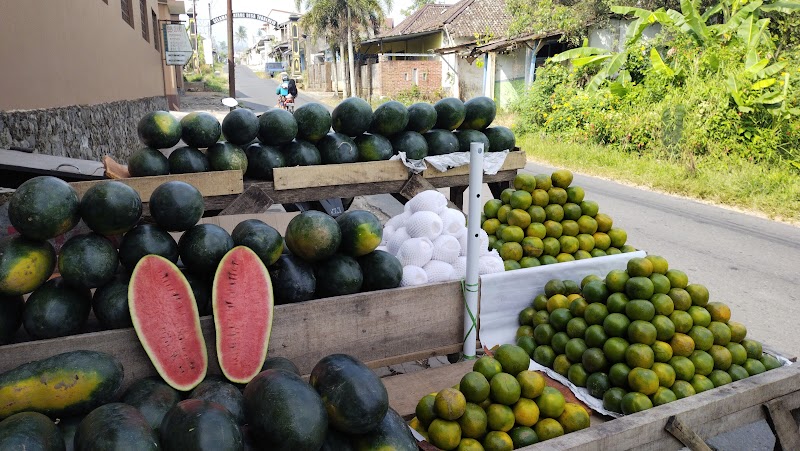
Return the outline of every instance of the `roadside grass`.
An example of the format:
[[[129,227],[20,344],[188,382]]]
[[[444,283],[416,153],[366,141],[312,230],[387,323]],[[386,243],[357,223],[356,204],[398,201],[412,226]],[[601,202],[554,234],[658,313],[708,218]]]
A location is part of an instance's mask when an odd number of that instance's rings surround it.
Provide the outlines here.
[[[711,157],[695,157],[694,168],[685,161],[671,161],[650,156],[639,156],[610,147],[592,144],[580,143],[539,134],[529,134],[517,137],[517,146],[526,151],[529,160],[578,172],[642,186],[664,192],[698,199],[762,214],[770,218],[800,225],[800,176],[786,168],[758,165],[732,159],[726,161]]]
[[[227,75],[215,75],[211,70],[201,74],[195,73],[186,75],[186,81],[193,82],[203,81],[207,90],[215,92],[227,93],[229,89],[228,79]]]

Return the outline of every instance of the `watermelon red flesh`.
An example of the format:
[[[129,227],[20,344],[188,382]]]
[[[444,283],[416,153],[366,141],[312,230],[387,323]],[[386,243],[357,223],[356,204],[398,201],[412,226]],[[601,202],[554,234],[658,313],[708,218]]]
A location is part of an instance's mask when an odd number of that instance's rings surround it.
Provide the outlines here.
[[[216,349],[221,370],[227,379],[236,383],[247,383],[260,372],[266,358],[272,323],[274,303],[273,291],[270,276],[258,255],[246,246],[237,246],[227,253],[220,262],[215,275],[212,292],[213,313],[216,332]]]
[[[191,390],[205,378],[208,362],[206,345],[202,335],[197,307],[191,287],[181,271],[170,261],[157,255],[147,255],[139,261],[132,274],[128,290],[129,307],[133,324],[140,341],[159,374],[169,385],[178,390],[185,391]]]

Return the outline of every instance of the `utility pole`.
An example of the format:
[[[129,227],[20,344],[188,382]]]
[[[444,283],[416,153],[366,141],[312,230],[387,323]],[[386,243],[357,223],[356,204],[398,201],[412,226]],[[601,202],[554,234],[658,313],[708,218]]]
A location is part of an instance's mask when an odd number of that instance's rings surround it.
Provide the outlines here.
[[[197,72],[200,73],[200,65],[199,61],[200,61],[199,45],[198,14],[196,4],[196,0],[193,0],[193,13],[194,29],[195,39],[196,61],[195,66]]]
[[[213,70],[214,58],[213,54],[214,46],[214,42],[212,34],[211,13],[211,2],[210,0],[208,4],[209,20],[209,29],[208,31],[209,35],[209,39],[211,47],[212,63],[211,61],[212,67]]]
[[[235,79],[234,56],[233,29],[233,23],[232,0],[227,0],[227,20],[228,42],[228,58],[229,90],[229,97],[235,98]]]

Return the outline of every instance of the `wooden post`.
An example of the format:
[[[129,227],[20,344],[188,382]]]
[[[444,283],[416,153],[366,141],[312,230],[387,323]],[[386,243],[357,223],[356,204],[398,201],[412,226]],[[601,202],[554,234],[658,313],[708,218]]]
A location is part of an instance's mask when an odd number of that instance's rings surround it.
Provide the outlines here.
[[[800,435],[798,432],[798,426],[794,419],[790,410],[784,403],[782,398],[777,398],[768,402],[763,405],[766,415],[766,419],[776,438],[776,445],[775,449],[790,450],[796,450],[800,449]]]
[[[228,51],[228,64],[229,86],[229,97],[235,98],[235,70],[233,36],[233,25],[232,0],[227,0],[227,17]]]
[[[673,415],[668,420],[665,429],[692,451],[711,451],[711,448],[705,443],[701,437]]]

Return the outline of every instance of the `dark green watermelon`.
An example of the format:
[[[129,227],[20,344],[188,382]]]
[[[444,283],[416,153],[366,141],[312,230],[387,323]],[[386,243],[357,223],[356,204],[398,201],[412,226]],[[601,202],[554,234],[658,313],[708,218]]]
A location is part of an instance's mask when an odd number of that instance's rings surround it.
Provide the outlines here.
[[[432,156],[448,154],[459,151],[459,141],[453,132],[443,129],[433,129],[423,134],[428,147],[428,155]]]
[[[168,231],[184,231],[196,224],[204,213],[205,205],[202,195],[197,188],[187,183],[179,181],[170,181],[161,185],[154,190],[149,199],[149,207],[151,215],[159,226]]]
[[[75,434],[75,445],[76,451],[100,450],[122,450],[155,451],[160,449],[158,436],[152,429],[143,415],[135,407],[122,403],[109,403],[96,408],[82,420]]]
[[[177,264],[179,256],[177,244],[172,236],[164,230],[153,224],[140,224],[124,236],[120,244],[118,253],[120,262],[129,272],[132,272],[139,260],[146,255],[154,254],[159,255]]]
[[[188,397],[218,404],[228,410],[235,422],[240,425],[245,424],[246,421],[244,411],[244,398],[241,391],[234,385],[226,381],[207,378],[194,389],[192,391]]]
[[[166,149],[174,146],[181,140],[182,131],[180,121],[167,111],[154,111],[141,118],[137,126],[137,131],[139,139],[145,145],[157,149]]]
[[[244,389],[245,407],[250,432],[261,448],[276,451],[316,451],[320,449],[325,439],[328,422],[325,407],[317,392],[298,375],[283,370],[267,370],[258,374]]]
[[[421,133],[427,132],[435,126],[437,118],[437,112],[433,105],[426,103],[415,103],[408,107],[409,120],[405,130]]]
[[[165,451],[183,451],[187,450],[206,451],[241,451],[244,445],[241,431],[231,415],[224,407],[216,403],[198,399],[188,399],[180,402],[169,410],[163,420],[159,433],[161,445]]]
[[[115,329],[132,327],[132,322],[128,305],[128,288],[129,276],[125,274],[117,274],[111,281],[96,289],[92,298],[92,309],[97,320],[104,329]]]
[[[259,129],[259,119],[251,110],[244,108],[237,108],[227,114],[222,122],[221,129],[222,134],[228,142],[238,145],[242,145],[249,144],[257,137]]]
[[[110,236],[123,234],[135,227],[142,215],[142,201],[137,191],[131,187],[119,181],[104,181],[104,182],[93,185],[84,193],[80,205],[80,215],[89,228],[101,235]]]
[[[212,114],[205,112],[192,112],[181,118],[182,139],[188,146],[198,148],[205,148],[209,147],[218,141],[221,135],[221,124]]]
[[[246,175],[251,178],[274,181],[273,168],[286,167],[286,160],[283,154],[278,147],[262,145],[257,142],[247,147],[245,151],[248,162]]]
[[[247,172],[248,162],[246,154],[241,148],[228,142],[220,142],[213,145],[207,149],[207,155],[210,167],[212,171],[240,170],[243,172]]]
[[[329,426],[323,445],[320,451],[355,451],[355,449],[351,443],[352,440],[350,435],[340,432]]]
[[[376,250],[357,259],[358,263],[362,270],[363,280],[362,291],[369,291],[387,289],[399,287],[403,273],[403,267],[399,260],[393,255],[388,252],[380,250]]]
[[[459,127],[461,129],[467,129],[482,130],[488,127],[494,121],[496,114],[496,106],[495,101],[487,97],[482,96],[473,98],[464,103],[465,111],[465,119]]]
[[[133,153],[128,160],[128,171],[130,175],[134,177],[166,175],[170,173],[170,168],[168,160],[161,151],[148,147],[142,147]]]
[[[345,354],[333,354],[322,358],[314,367],[309,378],[309,382],[319,394],[323,401],[328,414],[329,424],[337,430],[350,434],[363,434],[373,430],[381,423],[389,408],[388,392],[376,374],[356,358]]]
[[[187,230],[181,237],[178,244],[181,260],[186,268],[199,275],[213,275],[223,256],[235,245],[230,235],[222,228],[213,224],[198,224]]]
[[[207,277],[195,274],[189,270],[183,269],[182,272],[192,290],[198,309],[199,316],[206,316],[212,314],[212,281]]]
[[[22,412],[10,416],[0,422],[0,450],[17,451],[63,451],[65,448],[63,436],[53,421],[45,415],[35,412]]]
[[[74,437],[80,423],[84,417],[82,416],[72,416],[66,417],[59,418],[58,427],[63,437],[65,447],[65,451],[74,451]]]
[[[346,98],[336,106],[332,113],[332,126],[335,131],[351,137],[355,137],[367,131],[372,122],[373,116],[373,112],[371,106],[363,99],[356,97]]]
[[[331,115],[324,105],[317,103],[309,103],[296,108],[293,114],[298,126],[297,138],[314,143],[320,140],[330,131],[331,125]]]
[[[291,142],[298,135],[298,124],[291,112],[281,109],[274,108],[268,110],[259,117],[259,126],[258,137],[261,142],[267,145],[279,146]]]
[[[65,281],[73,285],[86,288],[95,288],[106,284],[113,278],[119,264],[118,255],[114,246],[106,237],[93,233],[73,237],[66,241],[59,251],[58,262],[58,270]]]
[[[269,266],[276,262],[282,253],[284,245],[284,240],[280,233],[275,229],[269,225],[257,219],[249,219],[239,223],[232,232],[231,236],[236,246],[241,245],[246,246],[253,250],[263,262],[265,266]]]
[[[381,244],[383,232],[383,227],[379,219],[371,212],[364,210],[358,210],[354,209],[346,212],[337,217],[336,220],[341,231],[341,241],[338,252],[354,257],[365,255],[375,250]]]
[[[470,145],[474,142],[484,144],[484,151],[488,152],[490,148],[490,143],[487,137],[481,131],[470,129],[463,129],[454,133],[459,143],[459,152],[470,152]]]
[[[391,141],[382,135],[376,134],[363,134],[356,137],[354,141],[358,150],[359,161],[374,161],[389,160],[394,154]]]
[[[323,164],[331,164],[350,163],[358,161],[358,149],[354,141],[346,135],[340,133],[332,132],[323,137],[316,145],[320,153]]]
[[[389,137],[406,129],[409,119],[409,113],[407,108],[401,103],[397,101],[389,101],[377,107],[374,112],[370,128],[370,132]]]
[[[282,254],[276,262],[268,268],[273,287],[274,296],[276,305],[306,301],[313,298],[316,287],[316,280],[313,268],[311,264],[298,257],[291,254]]]
[[[147,377],[136,381],[128,388],[121,400],[123,402],[134,407],[139,410],[155,433],[158,434],[161,423],[166,413],[181,400],[180,392],[171,387],[159,377]]]
[[[393,409],[389,408],[382,420],[376,428],[366,434],[360,435],[354,438],[354,450],[361,451],[381,449],[390,449],[394,451],[416,451],[419,449],[417,443],[408,426],[400,415]]]
[[[62,277],[57,277],[46,282],[29,296],[23,312],[23,324],[28,334],[35,339],[55,338],[80,333],[87,321],[91,308],[91,294],[89,289],[75,287],[67,284]]]
[[[32,292],[46,281],[52,274],[56,264],[56,253],[49,241],[41,241],[28,239],[23,236],[16,235],[0,238],[0,296],[17,296]]]
[[[24,301],[22,296],[0,296],[0,345],[4,345],[11,342],[22,324],[22,318],[24,306]]]
[[[395,153],[401,152],[405,152],[407,159],[418,160],[428,157],[428,147],[426,139],[419,133],[412,131],[405,131],[394,136],[391,140],[392,148]]]
[[[50,176],[39,176],[28,180],[21,184],[12,195],[8,207],[8,214],[9,220],[16,230],[25,237],[36,240],[46,240],[63,234],[75,227],[80,219],[78,195],[74,188],[61,179]]]
[[[284,357],[277,356],[273,357],[268,357],[263,365],[262,370],[275,369],[287,371],[291,372],[298,375],[301,375],[298,367],[290,360]]]
[[[314,272],[316,280],[316,289],[315,293],[317,298],[336,296],[356,293],[360,291],[363,283],[363,275],[360,267],[354,258],[343,254],[335,254],[329,258],[315,263],[314,266]]]
[[[506,150],[513,150],[516,144],[514,133],[509,128],[501,126],[495,126],[485,129],[483,132],[489,141],[490,145],[489,151],[494,152],[498,152]]]
[[[449,97],[440,100],[433,105],[437,113],[436,129],[454,130],[462,124],[465,118],[466,110],[463,102],[457,98]]]
[[[309,142],[301,140],[295,140],[287,144],[281,146],[280,150],[285,159],[285,167],[317,165],[322,164],[322,158],[318,149],[318,148]]]
[[[177,174],[201,172],[206,172],[210,170],[210,164],[208,158],[204,153],[197,149],[192,147],[180,147],[171,152],[168,159],[169,165],[169,171],[173,174]]]

